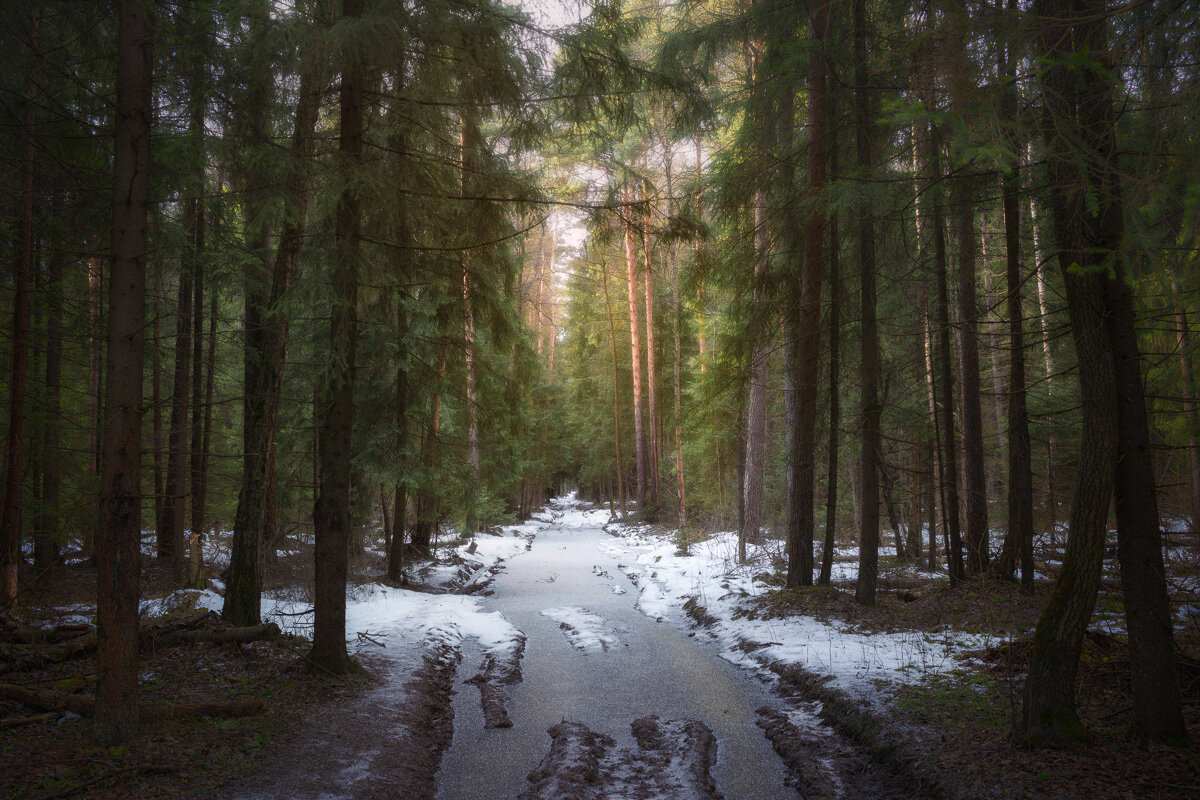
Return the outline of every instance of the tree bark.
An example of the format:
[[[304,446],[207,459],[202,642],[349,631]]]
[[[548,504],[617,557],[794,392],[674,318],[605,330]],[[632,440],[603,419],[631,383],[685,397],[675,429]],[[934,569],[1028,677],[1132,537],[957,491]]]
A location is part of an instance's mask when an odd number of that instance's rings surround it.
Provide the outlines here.
[[[859,206],[859,261],[861,277],[860,303],[861,313],[861,354],[860,377],[862,395],[861,426],[861,467],[862,519],[860,539],[859,570],[854,598],[861,604],[873,605],[875,600],[879,538],[879,482],[878,465],[881,437],[880,425],[882,408],[878,398],[879,366],[879,349],[876,310],[875,224],[869,201]],[[854,116],[857,164],[859,171],[865,176],[872,168],[871,145],[870,100],[866,56],[866,17],[864,0],[853,0],[854,61],[855,65]]]
[[[938,334],[938,366],[940,389],[940,425],[942,438],[939,482],[944,493],[943,512],[943,527],[948,541],[947,566],[952,585],[962,581],[966,575],[963,561],[958,484],[957,445],[955,440],[954,405],[954,388],[948,287],[945,228],[940,193],[932,200],[931,223],[933,229],[934,267],[937,286],[936,323]],[[941,180],[941,143],[935,127],[930,139],[930,163],[933,180]]]
[[[1020,211],[1019,198],[1021,179],[1019,165],[1015,163],[1001,174],[1001,189],[1005,231],[1007,308],[1009,336],[1008,426],[1008,529],[1005,551],[1009,553],[1008,542],[1014,542],[1020,559],[1021,585],[1028,591],[1032,590],[1034,575],[1033,552],[1033,485],[1031,451],[1027,406],[1024,346],[1024,316],[1021,296],[1022,274],[1022,255],[1020,247]],[[1010,43],[1004,51],[1001,66],[1006,81],[1001,100],[1002,117],[1015,123],[1018,116],[1018,99],[1014,82],[1017,57],[1014,46]],[[1007,578],[1012,574],[1012,562],[1001,558],[1000,573]],[[1010,126],[1006,136],[1015,153],[1020,151],[1016,135]],[[1016,13],[1015,0],[1008,0],[1008,11]]]
[[[245,373],[251,382],[246,388],[242,474],[235,517],[230,570],[222,616],[237,625],[251,625],[259,623],[262,585],[262,546],[267,537],[267,506],[275,484],[270,479],[272,450],[286,354],[288,323],[286,298],[297,270],[304,241],[311,186],[308,163],[312,156],[320,101],[326,78],[324,66],[302,72],[290,150],[290,164],[284,180],[284,220],[272,272],[270,294],[263,312],[260,334],[247,341],[246,353],[256,366]],[[318,22],[324,28],[330,19],[326,0],[322,0]]]
[[[651,250],[649,198],[648,183],[643,183],[643,201],[646,205],[642,217],[642,240],[644,259],[643,281],[646,334],[646,356],[648,421],[649,433],[648,440],[649,450],[647,462],[649,490],[655,515],[660,505],[660,475],[662,460],[661,412],[658,405],[658,382],[654,321],[654,298]]]
[[[829,212],[829,315],[829,393],[830,397],[828,443],[828,460],[826,510],[822,562],[818,584],[828,585],[831,580],[837,524],[840,434],[840,366],[841,310],[840,244],[838,212],[832,208]],[[828,148],[828,167],[831,181],[838,178],[838,147],[836,141],[830,141]],[[828,100],[828,119],[831,123],[837,112],[837,95],[831,91]]]
[[[627,513],[626,504],[626,492],[623,474],[623,461],[621,449],[620,407],[619,398],[618,363],[615,322],[611,306],[608,288],[608,274],[607,263],[601,262],[601,283],[604,297],[606,318],[609,326],[612,369],[612,384],[613,398],[615,466],[622,517]]]
[[[168,453],[164,513],[157,526],[157,557],[174,565],[178,554],[182,553],[186,510],[188,389],[191,366],[191,323],[193,276],[189,268],[180,275],[176,307],[176,328],[171,410],[168,432]],[[185,226],[194,237],[195,215],[194,202],[187,201],[185,207]]]
[[[41,508],[38,517],[35,544],[35,567],[40,571],[49,569],[59,561],[61,540],[59,509],[61,488],[60,439],[61,389],[61,375],[63,336],[63,273],[65,254],[61,247],[55,247],[49,258],[46,293],[48,317],[46,325],[45,404],[46,422],[43,441],[43,456],[45,467],[42,477]],[[62,181],[56,181],[52,206],[54,219],[62,219],[63,191]]]
[[[814,488],[816,473],[816,417],[819,371],[821,286],[824,268],[824,244],[826,213],[820,197],[825,187],[828,143],[826,135],[828,106],[824,53],[829,3],[823,0],[811,8],[808,21],[809,35],[815,46],[810,57],[807,76],[809,133],[807,150],[806,193],[809,206],[804,225],[804,252],[798,300],[795,387],[792,424],[793,436],[791,452],[793,467],[789,514],[788,587],[813,585],[813,544],[815,523]],[[831,396],[838,390],[831,385]]]
[[[1189,348],[1190,336],[1187,312],[1178,300],[1181,296],[1179,281],[1174,266],[1171,275],[1171,288],[1174,299],[1174,311],[1177,347],[1179,351],[1180,371],[1183,388],[1183,408],[1187,419],[1188,435],[1188,452],[1190,471],[1189,513],[1193,534],[1196,538],[1196,546],[1200,549],[1200,413],[1197,400],[1197,385]]]
[[[639,514],[645,515],[648,478],[648,458],[645,429],[643,423],[641,354],[638,312],[638,287],[636,277],[637,262],[636,245],[632,221],[627,217],[624,223],[624,234],[626,269],[628,290],[631,358],[636,471],[636,498]],[[632,195],[627,186],[623,193],[627,216],[632,212],[628,205],[632,202]]]
[[[308,658],[320,668],[334,674],[345,674],[351,667],[345,640],[345,613],[350,529],[351,469],[357,327],[358,269],[361,217],[358,187],[362,179],[365,69],[359,53],[347,45],[342,53],[342,83],[340,93],[340,129],[339,148],[344,186],[337,205],[334,236],[337,258],[331,272],[331,293],[330,352],[321,419],[318,427],[319,493],[314,507],[315,551],[315,604],[313,645]],[[343,0],[342,22],[350,28],[356,27],[363,8],[363,0]]]
[[[5,442],[5,460],[6,474],[2,508],[0,512],[0,606],[9,606],[17,598],[20,555],[22,490],[24,482],[24,426],[30,311],[30,282],[33,270],[33,207],[35,152],[35,123],[33,94],[36,90],[34,71],[35,55],[32,51],[25,83],[29,104],[25,122],[25,146],[22,160],[18,205],[20,210],[14,263],[15,283],[12,323],[12,360],[10,369],[8,430]],[[30,47],[35,50],[40,16],[35,10],[30,17]]]
[[[1106,321],[1108,270],[1120,260],[1113,257],[1122,239],[1122,216],[1115,167],[1111,82],[1107,68],[1078,54],[1107,54],[1105,0],[1036,0],[1032,11],[1040,21],[1037,54],[1048,66],[1039,73],[1047,144],[1046,164],[1059,263],[1065,283],[1078,364],[1082,409],[1081,451],[1071,511],[1067,551],[1061,572],[1036,629],[1020,719],[1013,738],[1026,745],[1055,744],[1087,737],[1075,705],[1075,680],[1083,636],[1091,616],[1100,580],[1109,505],[1117,478],[1113,467],[1119,456],[1117,356]]]
[[[770,123],[776,117],[768,97],[768,77],[766,47],[761,39],[750,43],[750,65],[754,96],[752,101],[759,128],[755,156],[757,176],[753,199],[753,265],[748,374],[749,380],[744,449],[744,467],[740,486],[742,498],[739,532],[739,563],[745,563],[747,545],[761,541],[766,444],[767,390],[771,342],[766,283],[770,265],[770,249],[768,193],[772,180],[770,172],[772,133],[776,127]]]
[[[114,138],[112,255],[105,415],[100,514],[97,541],[97,684],[93,734],[101,744],[113,745],[134,734],[138,727],[138,606],[140,582],[142,407],[146,256],[152,108],[153,26],[151,5],[143,0],[122,0],[118,11],[117,88]]]

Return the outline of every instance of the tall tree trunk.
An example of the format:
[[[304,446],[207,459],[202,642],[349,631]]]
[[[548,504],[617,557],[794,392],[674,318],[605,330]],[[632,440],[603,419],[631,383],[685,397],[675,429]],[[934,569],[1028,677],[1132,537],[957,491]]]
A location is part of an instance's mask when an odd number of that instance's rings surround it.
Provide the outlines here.
[[[364,106],[363,97],[365,70],[360,52],[346,44],[342,54],[339,151],[345,187],[339,197],[335,220],[334,241],[338,256],[331,275],[332,298],[328,377],[318,435],[320,471],[319,493],[314,507],[315,549],[315,603],[313,643],[309,658],[320,668],[339,675],[351,668],[345,640],[346,587],[350,530],[351,468],[357,326],[358,269],[361,216],[358,186],[362,179]],[[363,10],[363,0],[344,0],[342,16],[349,26],[355,26]]]
[[[840,239],[837,210],[832,208],[829,213],[829,332],[829,390],[830,401],[829,416],[826,514],[821,569],[818,583],[828,585],[831,580],[837,524],[840,435],[840,359],[841,313]],[[828,165],[831,181],[839,178],[837,141],[830,141],[828,148]],[[827,118],[831,124],[837,113],[837,94],[830,90]]]
[[[749,43],[754,98],[753,102],[759,130],[755,153],[756,184],[753,196],[753,281],[749,338],[749,382],[744,449],[744,466],[741,486],[742,510],[739,531],[739,561],[744,564],[746,545],[761,541],[766,444],[767,391],[771,342],[766,283],[770,266],[769,191],[772,180],[770,171],[772,135],[777,126],[770,123],[775,117],[768,93],[769,82],[766,47],[761,39]],[[762,0],[756,0],[755,7],[762,6]]]
[[[1189,511],[1193,533],[1196,537],[1197,547],[1200,547],[1200,413],[1197,400],[1197,385],[1189,348],[1190,335],[1187,312],[1179,301],[1181,295],[1178,277],[1173,265],[1171,271],[1171,285],[1173,297],[1177,347],[1179,351],[1180,371],[1183,388],[1183,408],[1187,419],[1190,480]]]
[[[408,439],[408,374],[407,351],[408,314],[403,293],[397,292],[396,314],[397,328],[397,365],[395,386],[396,410],[396,449],[401,462],[402,473],[407,473],[408,459],[407,453]],[[397,583],[403,583],[404,549],[407,521],[407,474],[402,474],[401,479],[395,483],[393,518],[388,550],[388,578]]]
[[[442,389],[447,362],[445,333],[447,321],[442,318],[443,312],[439,310],[437,328],[440,334],[437,346],[437,359],[434,382],[434,393],[431,398],[428,427],[422,440],[421,450],[423,477],[416,500],[416,520],[410,536],[410,540],[414,553],[421,557],[427,557],[430,553],[432,539],[437,529],[440,499],[434,479],[435,466],[439,453]]]
[[[63,334],[63,277],[65,254],[61,247],[55,247],[50,255],[47,267],[46,308],[45,416],[47,420],[43,435],[43,458],[45,466],[42,476],[41,499],[35,542],[35,566],[39,572],[52,568],[60,557],[61,536],[59,511],[61,487],[60,441],[61,377]],[[62,219],[64,192],[62,180],[56,180],[52,205],[53,219]]]
[[[934,266],[937,286],[936,321],[938,340],[940,426],[942,439],[939,481],[944,492],[943,513],[943,526],[947,540],[947,566],[951,583],[956,584],[965,578],[965,566],[963,562],[958,484],[957,445],[955,440],[954,405],[954,390],[945,232],[941,195],[937,194],[932,204],[931,223],[933,228]],[[941,144],[936,127],[930,137],[930,162],[933,180],[941,180]]]
[[[643,281],[646,334],[646,358],[649,441],[649,451],[647,460],[649,489],[652,504],[656,515],[660,504],[660,474],[662,459],[661,412],[658,405],[658,380],[654,323],[654,300],[650,228],[649,193],[648,184],[643,183],[643,196],[644,207],[642,219],[642,239],[644,259]]]
[[[861,357],[860,376],[862,397],[861,466],[862,515],[859,570],[854,598],[860,603],[873,606],[875,599],[879,537],[879,481],[878,466],[881,438],[880,426],[882,409],[878,397],[879,370],[879,349],[876,313],[876,278],[874,217],[869,201],[859,206],[859,261],[861,276]],[[870,102],[866,55],[866,20],[864,0],[853,0],[853,13],[855,76],[854,107],[857,166],[861,174],[868,175],[872,167]]]
[[[102,307],[102,294],[103,270],[101,259],[90,254],[87,261],[88,295],[88,349],[89,371],[88,396],[88,465],[87,472],[89,486],[96,486],[98,505],[102,491],[99,485],[101,470],[101,446],[100,441],[104,422],[101,415],[102,399],[101,362],[105,355],[103,350],[104,342]],[[85,525],[83,531],[82,554],[85,558],[95,561],[95,540],[99,524],[97,519],[96,525]]]
[[[687,528],[687,506],[683,451],[681,382],[682,340],[682,308],[679,295],[679,267],[677,261],[673,276],[672,297],[674,309],[674,357],[673,362],[674,430],[677,492],[678,496],[678,521],[681,529]]]
[[[697,275],[696,299],[697,303],[697,341],[700,370],[701,374],[706,373],[707,363],[706,357],[707,351],[707,341],[705,321],[704,304],[701,275],[702,259],[702,236],[699,230],[693,240],[694,269]],[[701,182],[703,174],[703,157],[701,140],[698,135],[695,140],[696,178],[695,210],[696,222],[698,226],[703,223],[703,212]]]
[[[143,0],[122,0],[119,8],[114,143],[112,253],[105,416],[100,511],[96,552],[97,574],[97,684],[92,733],[101,744],[113,745],[133,735],[138,729],[138,607],[140,587],[141,485],[143,357],[145,318],[145,284],[152,106],[153,27],[151,5]]]
[[[174,561],[176,582],[183,582],[191,571],[190,562],[202,553],[201,544],[204,524],[205,504],[205,488],[204,417],[203,401],[204,379],[204,271],[205,211],[203,199],[197,201],[196,234],[195,240],[196,268],[193,291],[192,335],[193,351],[192,360],[193,366],[192,373],[190,467],[191,524],[185,552],[182,548]],[[185,573],[185,557],[189,565]]]
[[[465,410],[467,433],[467,457],[469,474],[466,484],[464,531],[465,535],[473,535],[477,525],[477,497],[480,469],[479,435],[477,417],[475,320],[472,306],[473,293],[469,268],[470,252],[466,251],[461,256],[461,285],[463,308],[463,340],[465,367]],[[473,188],[468,192],[470,176],[477,173],[478,167],[475,163],[482,148],[482,139],[472,110],[465,110],[462,116],[462,142],[460,152],[461,186],[463,195],[476,193]],[[551,327],[548,371],[552,371],[555,336]],[[553,283],[551,278],[548,283],[552,289]],[[553,275],[548,268],[547,275]]]
[[[210,299],[209,312],[208,353],[205,371],[205,386],[203,399],[197,403],[204,409],[201,441],[199,450],[202,455],[199,472],[199,482],[193,484],[193,509],[194,517],[193,534],[190,546],[187,584],[194,588],[206,588],[208,579],[204,572],[203,549],[207,526],[207,488],[211,450],[216,358],[218,298],[214,290]]]
[[[1020,246],[1020,212],[1019,197],[1021,182],[1019,166],[1015,164],[1001,174],[1001,188],[1005,230],[1007,307],[1009,331],[1008,445],[1008,530],[1005,553],[1010,552],[1008,542],[1015,542],[1020,561],[1022,587],[1032,591],[1034,575],[1033,552],[1033,486],[1030,439],[1027,408],[1024,345],[1024,316],[1021,296],[1022,274],[1022,256]],[[1016,122],[1018,114],[1015,75],[1017,57],[1013,44],[1005,48],[1001,66],[1006,82],[1001,101],[1003,118]],[[1011,563],[1002,555],[1000,568],[1003,575],[1009,577],[1012,571]],[[1007,137],[1016,152],[1020,152],[1015,132],[1010,129]],[[1008,0],[1008,11],[1016,13],[1016,0]]]
[[[153,519],[156,529],[165,512],[166,503],[165,488],[165,462],[163,420],[163,373],[162,364],[164,355],[161,319],[164,312],[162,301],[164,290],[162,279],[161,259],[156,264],[155,284],[152,289],[153,299],[150,312],[153,318],[152,333],[152,401],[151,410],[152,420],[151,445],[153,449],[154,493]]]
[[[622,516],[626,515],[626,492],[623,474],[623,461],[621,449],[620,407],[619,398],[618,364],[615,321],[611,306],[608,288],[608,273],[607,264],[602,262],[601,267],[601,281],[604,297],[606,318],[608,322],[610,335],[610,345],[612,364],[612,380],[614,427],[614,442],[616,474]]]
[[[968,575],[979,575],[987,569],[989,559],[986,473],[984,463],[979,353],[977,329],[980,313],[976,290],[976,241],[974,218],[974,183],[972,179],[960,178],[951,183],[952,206],[955,210],[955,224],[958,241],[958,313],[960,329],[960,382],[962,395],[963,454],[967,517],[966,542]]]
[[[235,517],[229,577],[222,614],[223,618],[241,627],[259,624],[262,582],[262,547],[267,535],[267,508],[274,491],[271,468],[274,436],[286,353],[288,322],[285,301],[299,264],[304,239],[311,188],[309,172],[321,95],[326,81],[325,67],[302,71],[290,152],[290,163],[284,179],[284,219],[273,266],[270,295],[261,314],[260,334],[247,340],[246,353],[255,366],[246,370],[247,379],[253,381],[246,388],[242,474]],[[322,0],[318,23],[324,28],[331,18],[327,0]]]
[[[1116,469],[1115,501],[1118,533],[1118,549],[1126,624],[1130,641],[1130,679],[1133,701],[1131,734],[1181,745],[1187,744],[1188,733],[1184,722],[1173,633],[1174,629],[1166,585],[1154,467],[1133,296],[1126,265],[1118,255],[1110,259],[1112,278],[1106,269],[1106,325],[1114,359],[1114,375],[1117,398],[1118,454]],[[1122,210],[1118,187],[1114,189],[1106,231],[1113,254],[1120,253]],[[1116,184],[1116,153],[1113,117],[1105,114],[1101,150],[1110,158],[1104,166],[1111,170],[1112,184]]]
[[[8,607],[18,595],[18,569],[21,559],[20,553],[22,492],[24,480],[24,423],[30,313],[30,284],[33,268],[33,207],[35,152],[35,124],[33,95],[36,90],[34,71],[39,16],[36,11],[30,15],[29,26],[31,52],[25,81],[29,105],[25,122],[25,150],[21,164],[18,229],[14,263],[15,289],[13,296],[12,337],[12,357],[9,388],[9,418],[5,449],[6,475],[2,508],[0,512],[0,607]]]
[[[1048,146],[1047,160],[1053,217],[1079,364],[1083,421],[1079,470],[1072,507],[1068,548],[1061,573],[1036,630],[1021,719],[1014,737],[1029,745],[1085,737],[1075,705],[1074,684],[1083,634],[1090,618],[1100,580],[1109,499],[1116,493],[1121,569],[1131,647],[1131,681],[1134,697],[1134,734],[1185,742],[1162,562],[1132,298],[1118,254],[1123,236],[1123,214],[1116,163],[1112,75],[1108,54],[1105,0],[1036,0],[1034,14],[1057,23],[1041,27],[1039,55],[1050,65],[1040,76]],[[1101,54],[1101,59],[1080,59],[1080,53]]]
[[[173,565],[183,548],[183,534],[186,510],[188,391],[191,362],[191,321],[193,282],[192,262],[186,266],[180,276],[176,307],[176,328],[171,410],[168,432],[168,458],[165,491],[164,513],[157,526],[157,557]],[[195,203],[188,200],[185,204],[185,226],[193,239],[195,224]]]
[[[801,273],[797,332],[795,390],[792,424],[793,434],[791,455],[794,466],[790,494],[787,586],[811,585],[813,581],[814,502],[817,392],[819,380],[822,276],[824,269],[825,210],[819,202],[825,186],[827,159],[827,110],[826,69],[823,55],[828,15],[828,3],[823,0],[811,8],[808,21],[809,35],[815,47],[811,55],[807,74],[808,104],[808,134],[806,185],[809,206],[804,225],[804,255]],[[830,386],[831,395],[838,390]]]
[[[960,354],[960,382],[962,401],[964,488],[966,496],[966,523],[967,574],[973,576],[986,571],[989,562],[987,492],[983,442],[978,330],[980,312],[977,294],[977,258],[978,240],[975,223],[976,183],[974,161],[969,161],[961,167],[967,173],[952,179],[950,187],[952,218],[957,239],[957,295]],[[949,79],[951,112],[959,119],[969,122],[975,116],[969,97],[974,90],[973,68],[966,50],[971,29],[965,6],[950,1],[945,6],[949,28],[951,73]]]
[[[1052,403],[1055,396],[1055,368],[1051,345],[1050,318],[1048,304],[1048,292],[1045,273],[1046,266],[1041,245],[1041,225],[1033,192],[1030,192],[1028,204],[1031,224],[1032,241],[1036,267],[1035,273],[1039,308],[1039,322],[1041,337],[1041,345],[1045,374],[1047,399]],[[1056,487],[1058,478],[1057,461],[1058,442],[1055,426],[1051,426],[1047,439],[1046,502],[1049,529],[1053,531],[1058,519],[1058,504]],[[1032,147],[1028,146],[1026,150],[1028,162],[1032,163]]]
[[[638,287],[636,278],[637,260],[633,223],[626,217],[624,230],[625,254],[628,290],[631,357],[632,363],[632,384],[636,469],[636,498],[639,514],[645,515],[648,477],[648,455],[642,408],[642,382],[638,304]],[[623,198],[626,205],[626,215],[631,213],[632,193],[626,187]]]

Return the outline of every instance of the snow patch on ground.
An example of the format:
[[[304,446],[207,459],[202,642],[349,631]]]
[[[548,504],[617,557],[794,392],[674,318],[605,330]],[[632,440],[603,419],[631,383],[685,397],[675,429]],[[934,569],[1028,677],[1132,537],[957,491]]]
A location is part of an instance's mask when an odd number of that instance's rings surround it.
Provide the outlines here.
[[[960,654],[995,644],[995,637],[951,632],[932,634],[923,632],[859,633],[803,615],[781,619],[751,619],[743,615],[743,600],[766,593],[770,588],[755,577],[772,554],[759,547],[749,546],[747,565],[737,564],[737,533],[723,532],[703,542],[692,545],[687,555],[681,555],[671,537],[649,533],[645,528],[612,527],[621,537],[623,570],[641,591],[637,607],[648,616],[665,620],[682,619],[682,607],[692,597],[716,622],[709,632],[723,647],[722,655],[732,662],[755,670],[772,661],[799,665],[816,674],[830,676],[834,685],[864,698],[876,692],[875,681],[914,682],[929,674],[948,671],[957,665]]]
[[[599,616],[592,613],[586,609],[578,607],[561,607],[541,610],[540,614],[558,623],[568,642],[575,648],[585,652],[603,652],[619,644],[620,640],[616,629]]]

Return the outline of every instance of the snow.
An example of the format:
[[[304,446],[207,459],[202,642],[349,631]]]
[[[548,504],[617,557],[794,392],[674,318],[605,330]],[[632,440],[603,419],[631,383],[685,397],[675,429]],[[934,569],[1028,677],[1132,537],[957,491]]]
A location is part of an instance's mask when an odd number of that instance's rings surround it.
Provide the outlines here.
[[[568,642],[574,647],[585,652],[605,651],[620,642],[616,629],[600,617],[583,608],[577,607],[564,607],[541,610],[541,615],[559,623]]]
[[[645,528],[614,526],[621,534],[621,554],[610,544],[605,551],[624,559],[622,569],[640,590],[637,606],[646,615],[665,621],[683,620],[683,605],[693,598],[717,621],[709,631],[722,649],[723,658],[756,671],[771,662],[798,665],[813,673],[828,676],[836,687],[864,697],[877,692],[876,680],[911,683],[927,675],[952,670],[962,653],[995,644],[995,637],[951,632],[932,634],[924,632],[858,633],[843,626],[804,616],[770,619],[752,619],[743,615],[742,600],[765,593],[771,588],[754,577],[771,555],[761,547],[749,546],[747,565],[737,565],[737,533],[725,532],[692,546],[688,555],[680,555],[670,536],[650,534]],[[838,562],[836,575],[852,576],[855,564]]]

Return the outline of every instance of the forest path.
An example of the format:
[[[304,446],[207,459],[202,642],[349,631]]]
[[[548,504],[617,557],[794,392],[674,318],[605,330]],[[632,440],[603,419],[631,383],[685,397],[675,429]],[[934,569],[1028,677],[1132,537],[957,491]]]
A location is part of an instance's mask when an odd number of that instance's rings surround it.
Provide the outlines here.
[[[707,772],[708,740],[703,728],[686,724],[697,721],[711,731],[717,747],[712,772],[717,791],[730,800],[795,800],[797,792],[785,784],[786,770],[758,725],[758,707],[781,704],[757,678],[721,658],[714,645],[679,623],[658,621],[636,610],[637,586],[622,570],[635,558],[601,528],[596,514],[584,515],[571,505],[554,509],[555,523],[538,534],[529,551],[511,558],[493,584],[495,594],[483,606],[498,611],[526,636],[521,683],[500,688],[508,696],[507,711],[513,727],[486,729],[478,683],[468,684],[485,655],[467,643],[456,684],[453,744],[444,755],[438,778],[440,800],[527,797],[641,796],[706,797],[706,778],[691,773]],[[540,785],[532,788],[527,778],[551,748],[550,728],[556,753],[540,770]],[[636,744],[632,724],[653,714],[661,719],[661,732],[642,722]],[[602,783],[602,794],[592,795],[585,784]]]

